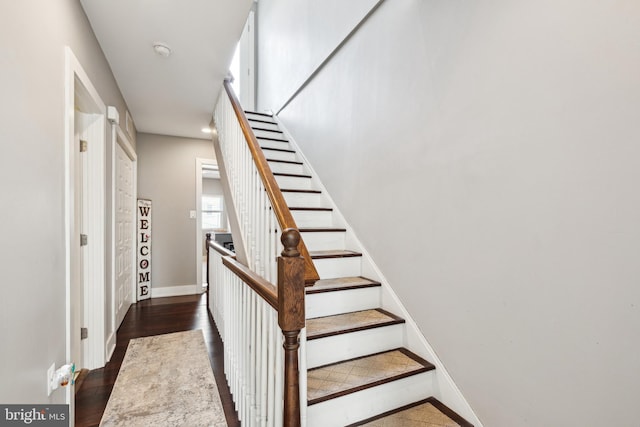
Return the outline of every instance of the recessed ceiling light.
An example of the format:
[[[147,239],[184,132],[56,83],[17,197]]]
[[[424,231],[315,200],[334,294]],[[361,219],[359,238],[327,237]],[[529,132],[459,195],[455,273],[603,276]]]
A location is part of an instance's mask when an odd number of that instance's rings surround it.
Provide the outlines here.
[[[209,128],[209,127],[205,127],[201,129],[203,133],[207,133],[208,134],[212,133],[212,129]]]
[[[155,52],[155,53],[163,57],[168,57],[171,55],[172,51],[170,47],[166,44],[162,42],[156,42],[153,44],[153,48]]]

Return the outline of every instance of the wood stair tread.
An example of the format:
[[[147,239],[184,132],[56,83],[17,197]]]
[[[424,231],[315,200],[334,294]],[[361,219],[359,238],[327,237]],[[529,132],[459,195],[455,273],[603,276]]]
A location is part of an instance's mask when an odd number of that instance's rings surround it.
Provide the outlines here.
[[[288,143],[290,141],[280,138],[266,137],[260,136],[256,136],[256,139],[261,140],[275,141],[278,142]]]
[[[310,340],[322,338],[370,329],[404,323],[404,319],[382,309],[374,309],[345,313],[329,316],[306,319],[307,339]]]
[[[312,259],[318,259],[337,258],[356,257],[360,257],[363,255],[358,252],[347,250],[320,250],[316,251],[308,251]]]
[[[415,375],[435,369],[435,366],[405,348],[399,348],[391,350],[314,368],[308,370],[307,379],[307,389],[308,405],[311,405],[384,384],[390,382]]]
[[[346,232],[346,228],[332,227],[300,227],[299,230],[301,232]]]
[[[258,127],[252,127],[252,130],[257,131],[261,131],[277,133],[283,134],[283,131],[274,129],[270,129]]]
[[[264,113],[251,111],[247,110],[244,110],[245,113],[250,114],[257,115],[265,117],[271,117],[272,119],[273,115],[271,114]]]
[[[265,147],[261,147],[262,150],[277,151],[281,152],[296,153],[296,151],[294,150],[277,148]]]
[[[305,289],[307,294],[313,294],[318,293],[339,291],[373,287],[381,287],[380,283],[361,276],[355,277],[344,277],[328,279],[323,279],[316,281],[314,285]]]
[[[258,122],[259,123],[272,124],[277,125],[277,123],[273,121],[263,120],[247,117],[248,121]],[[255,113],[249,113],[252,114],[257,114]]]
[[[456,413],[436,399],[431,397],[384,413],[346,426],[347,427],[357,427],[361,426],[376,427],[384,427],[388,426],[401,427],[473,427],[473,425],[466,421]]]
[[[332,208],[322,207],[289,207],[290,212],[291,211],[326,211],[330,212],[334,210]]]
[[[267,162],[272,162],[281,163],[292,164],[301,165],[305,164],[303,162],[287,160],[272,159],[266,158]]]
[[[320,190],[302,189],[282,189],[281,187],[280,191],[283,192],[303,193],[309,193],[320,194],[321,192]]]
[[[274,172],[273,175],[276,176],[294,177],[303,178],[307,178],[311,179],[312,177],[311,175],[303,174],[286,173],[280,172]]]

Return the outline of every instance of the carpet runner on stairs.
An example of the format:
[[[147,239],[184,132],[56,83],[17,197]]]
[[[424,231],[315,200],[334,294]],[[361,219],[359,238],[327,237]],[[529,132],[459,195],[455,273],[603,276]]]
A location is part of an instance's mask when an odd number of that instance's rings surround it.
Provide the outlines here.
[[[434,369],[433,365],[405,349],[394,349],[394,350],[362,357],[308,370],[307,388],[308,404],[311,405],[354,392],[373,387],[398,379],[414,375]]]
[[[335,315],[309,319],[307,321],[307,339],[310,340],[347,333],[354,332],[397,324],[404,323],[404,320],[384,310],[379,309],[366,310]]]
[[[361,426],[372,427],[472,427],[469,423],[451,411],[444,405],[435,399],[431,398],[385,413],[357,423],[352,424],[345,427],[357,427]]]

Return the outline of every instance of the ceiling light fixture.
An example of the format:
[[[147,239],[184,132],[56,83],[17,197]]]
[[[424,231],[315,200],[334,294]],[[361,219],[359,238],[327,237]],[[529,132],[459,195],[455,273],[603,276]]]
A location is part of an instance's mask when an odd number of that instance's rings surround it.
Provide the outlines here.
[[[172,52],[171,48],[169,46],[162,42],[156,42],[153,44],[153,48],[155,52],[155,53],[165,58],[170,56]]]
[[[204,133],[210,134],[211,132],[212,134],[212,129],[208,127],[205,127],[200,130]]]

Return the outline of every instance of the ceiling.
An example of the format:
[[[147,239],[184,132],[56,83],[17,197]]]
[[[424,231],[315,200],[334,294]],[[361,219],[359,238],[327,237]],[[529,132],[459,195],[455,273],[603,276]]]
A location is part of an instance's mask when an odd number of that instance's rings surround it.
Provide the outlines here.
[[[141,132],[188,137],[207,138],[200,129],[209,125],[216,100],[253,1],[246,0],[80,0],[97,38],[108,61],[129,109],[137,130]],[[170,57],[163,57],[155,53],[152,45],[156,42],[163,42],[172,49]]]

